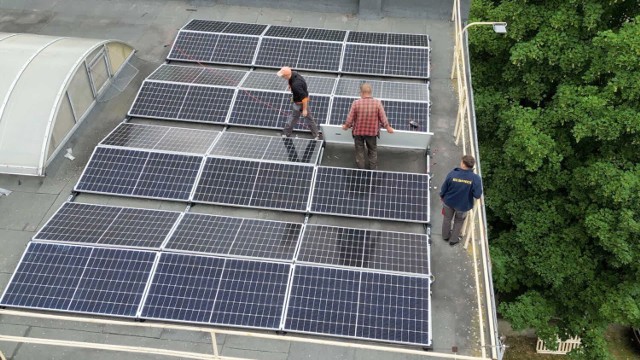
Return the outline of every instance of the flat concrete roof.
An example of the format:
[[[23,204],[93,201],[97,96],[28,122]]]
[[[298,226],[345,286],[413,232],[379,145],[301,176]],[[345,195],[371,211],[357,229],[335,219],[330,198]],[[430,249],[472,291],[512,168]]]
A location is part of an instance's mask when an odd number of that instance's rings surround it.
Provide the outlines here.
[[[453,49],[453,23],[449,22],[451,1],[427,1],[420,5],[405,0],[403,4],[418,6],[423,18],[408,17],[406,12],[371,20],[361,19],[335,1],[316,1],[312,11],[297,9],[284,11],[289,2],[279,2],[281,9],[270,8],[271,2],[245,1],[248,6],[217,5],[208,1],[131,1],[70,0],[55,2],[44,0],[9,0],[1,4],[0,32],[24,32],[50,35],[108,38],[126,41],[139,51],[131,62],[140,71],[125,91],[114,93],[109,101],[99,103],[68,143],[76,159],[71,161],[60,154],[50,165],[45,178],[33,178],[0,174],[0,187],[13,191],[8,197],[0,197],[0,239],[3,249],[0,259],[0,289],[4,290],[29,240],[68,198],[96,144],[123,120],[144,78],[163,62],[180,27],[191,18],[380,32],[424,33],[432,37],[431,103],[431,131],[435,133],[431,148],[429,168],[432,173],[432,271],[436,278],[432,286],[433,352],[480,356],[481,350],[478,293],[484,298],[483,289],[476,286],[472,253],[460,246],[451,247],[442,240],[440,233],[441,221],[438,189],[449,170],[458,164],[461,150],[452,143],[457,104],[450,75]],[[210,338],[205,334],[171,330],[143,329],[38,319],[5,315],[0,317],[0,334],[102,342],[200,352],[211,352]],[[283,341],[220,335],[221,355],[262,359],[411,359],[420,357],[365,350],[288,342]],[[114,354],[104,351],[0,342],[0,348],[9,359],[93,359],[112,358]],[[421,151],[379,149],[379,170],[426,172],[428,160]],[[182,211],[185,205],[173,202],[84,194],[80,194],[74,201]],[[368,220],[352,219],[314,215],[310,222],[414,232],[423,232],[422,225]],[[270,211],[197,205],[191,211],[280,220],[302,221],[303,215]],[[352,147],[327,145],[322,160],[323,165],[355,167]],[[211,126],[172,122],[172,126],[217,129]],[[232,128],[233,131],[274,134],[274,131]],[[126,355],[136,359],[169,359],[161,356]],[[132,122],[154,123],[154,120],[132,119]],[[488,329],[486,314],[483,309],[484,330]]]

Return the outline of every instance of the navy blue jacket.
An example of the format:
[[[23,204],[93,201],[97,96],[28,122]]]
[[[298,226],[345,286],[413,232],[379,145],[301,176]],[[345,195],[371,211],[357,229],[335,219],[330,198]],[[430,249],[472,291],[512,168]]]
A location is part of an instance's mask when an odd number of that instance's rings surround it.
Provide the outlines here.
[[[482,194],[482,186],[481,179],[478,175],[474,173],[472,169],[466,170],[459,168],[454,168],[447,176],[440,190],[440,196],[446,205],[458,211],[467,211],[473,208],[474,198],[479,199]]]

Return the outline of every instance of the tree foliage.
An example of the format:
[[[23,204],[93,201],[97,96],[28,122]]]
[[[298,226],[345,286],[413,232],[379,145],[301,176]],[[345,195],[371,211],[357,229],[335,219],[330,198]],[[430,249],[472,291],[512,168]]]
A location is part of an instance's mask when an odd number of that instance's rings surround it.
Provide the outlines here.
[[[470,17],[472,21],[508,21],[508,34],[502,37],[485,28],[472,28],[470,36],[471,65],[494,271],[494,281],[501,300],[499,310],[517,328],[534,327],[540,336],[550,340],[557,334],[562,337],[580,335],[585,347],[571,356],[581,359],[607,359],[603,330],[611,323],[640,327],[640,3],[636,0],[473,0]]]

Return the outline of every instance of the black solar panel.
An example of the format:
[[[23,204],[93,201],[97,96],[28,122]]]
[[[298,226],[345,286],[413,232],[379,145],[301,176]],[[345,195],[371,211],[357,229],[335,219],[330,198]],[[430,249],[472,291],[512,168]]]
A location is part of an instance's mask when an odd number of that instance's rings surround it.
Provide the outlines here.
[[[292,282],[284,328],[288,330],[311,333],[336,335],[341,336],[355,336],[358,313],[358,289],[360,281],[360,273],[356,271],[296,265]]]
[[[155,256],[154,252],[85,247],[57,244],[36,243],[30,243],[0,302],[0,305],[47,310],[67,311],[130,317],[135,316],[144,291]]]
[[[259,24],[244,23],[240,23],[230,22],[221,32],[229,34],[234,34],[253,35],[257,36],[262,34],[267,27],[267,25]]]
[[[313,172],[313,166],[218,158],[208,158],[194,196],[194,201],[198,202],[266,208],[296,211],[305,211],[309,194]]]
[[[146,80],[154,80],[166,82],[173,82],[189,84],[198,84],[234,87],[238,86],[247,72],[240,70],[235,70],[211,67],[197,66],[190,66],[167,64],[161,64]]]
[[[198,130],[170,127],[153,125],[149,125],[126,123],[121,123],[110,135],[101,142],[101,145],[124,147],[142,149],[161,150],[190,153],[204,154],[209,148],[213,142],[220,133],[215,131]]]
[[[217,294],[212,314],[211,323],[217,324],[267,329],[278,329],[281,321],[290,269],[290,264],[262,262],[228,259],[225,263],[225,267]]]
[[[424,174],[399,173],[338,168],[318,167],[311,208],[311,212],[336,215],[363,217],[416,222],[429,222],[428,206],[429,202],[429,194],[428,190],[429,182],[428,175]]]
[[[427,346],[431,345],[429,308],[430,286],[428,279],[424,278],[355,271],[342,269],[297,265],[295,269],[285,321],[285,330],[297,331],[307,333],[380,340],[390,342]]]
[[[193,83],[197,84],[201,84],[225,86],[234,87],[239,86],[241,81],[247,73],[246,71],[233,70],[209,67],[200,67],[202,70],[198,77],[193,80]]]
[[[430,47],[428,35],[418,34],[410,34],[392,33],[388,33],[387,44],[390,45],[409,46],[420,47]]]
[[[318,141],[299,138],[285,138],[241,133],[223,132],[210,153],[211,155],[247,159],[266,160],[286,162],[302,162],[316,164],[319,157],[319,154],[322,143]]]
[[[225,123],[228,111],[231,106],[234,92],[234,89],[200,86],[190,87],[177,118],[181,120],[194,121],[212,123]]]
[[[145,81],[142,86],[129,112],[130,116],[148,117],[166,119],[177,119],[186,95],[189,89],[189,85],[183,84],[153,82]]]
[[[295,68],[298,69],[306,69],[318,71],[323,71],[338,72],[339,68],[342,51],[342,43],[335,43],[311,41],[305,41],[302,45]]]
[[[429,244],[427,235],[384,231],[369,230],[308,224],[305,228],[297,258],[297,262],[302,262],[369,269],[394,272],[430,275],[429,259]]]
[[[199,31],[204,32],[220,32],[230,24],[229,22],[192,19],[187,25],[183,27],[183,30]]]
[[[422,78],[429,78],[429,48],[414,48],[392,47],[388,47],[385,64],[385,70],[384,74],[392,76],[396,76]]]
[[[349,73],[379,75],[385,74],[385,70],[387,47],[383,46],[360,44],[346,44],[344,52],[342,67],[342,72]]]
[[[331,113],[329,121],[329,124],[334,125],[341,125],[345,123],[353,102],[358,98],[334,97],[331,107]]]
[[[101,244],[103,245],[154,248],[159,248],[180,214],[175,212],[106,206],[77,203],[65,203],[53,216],[41,230],[35,235],[33,239],[63,242]]]
[[[402,276],[376,273],[363,272],[361,280],[356,337],[361,338],[427,346],[431,346],[431,337],[429,324],[430,320],[430,283],[427,278]]]
[[[298,27],[284,26],[271,25],[267,31],[263,36],[283,38],[298,39],[303,39],[309,28]]]
[[[286,264],[208,257],[164,253],[161,257],[142,312],[142,318],[148,318],[250,327],[277,329],[280,323],[290,266]]]
[[[386,45],[387,43],[388,34],[386,33],[366,32],[350,31],[346,42],[352,43],[373,44],[377,44]]]
[[[263,38],[258,51],[258,54],[255,60],[255,65],[257,66],[279,68],[283,66],[288,66],[295,69],[297,64],[302,44],[302,40],[277,38]]]
[[[303,39],[316,40],[331,41],[336,42],[340,42],[340,43],[344,41],[346,35],[346,31],[340,30],[334,30],[313,28],[309,28]]]
[[[144,151],[97,147],[82,176],[75,188],[76,191],[92,192],[180,200],[188,199],[203,157],[161,153],[153,153]]]
[[[152,74],[147,77],[147,80],[151,80],[166,81],[184,83],[191,83],[200,76],[204,68],[200,66],[183,66],[177,65],[163,64],[155,70]]]
[[[213,63],[244,65],[251,65],[252,63],[259,39],[258,37],[229,35],[221,34],[218,40],[214,50],[208,62]]]
[[[292,261],[298,238],[301,231],[301,224],[252,219],[246,219],[229,217],[187,213],[180,222],[175,231],[166,245],[166,249],[221,255],[228,255],[288,261]]]
[[[168,54],[168,59],[173,60],[178,60],[190,62],[209,62],[219,38],[219,34],[211,33],[190,32],[180,31],[177,36],[169,55]]]
[[[156,269],[142,310],[141,317],[146,318],[204,323],[210,323],[212,312],[224,265],[224,259],[212,257],[206,257],[167,253],[162,253]]]
[[[242,90],[238,92],[229,120],[229,124],[253,127],[281,129],[285,126],[289,119],[291,112],[291,94],[287,93],[249,90]],[[310,96],[309,107],[312,114],[317,124],[321,124],[325,122],[327,117],[329,101],[329,96],[318,96]],[[308,131],[306,123],[302,118],[293,130],[302,131]]]

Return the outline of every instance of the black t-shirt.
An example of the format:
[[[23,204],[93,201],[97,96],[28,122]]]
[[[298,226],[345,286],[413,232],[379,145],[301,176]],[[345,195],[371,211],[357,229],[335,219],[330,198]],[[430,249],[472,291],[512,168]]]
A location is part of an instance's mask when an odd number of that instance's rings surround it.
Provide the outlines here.
[[[294,71],[292,71],[291,77],[288,81],[293,97],[293,101],[298,103],[309,96],[307,88],[307,84],[305,80],[301,75]]]

